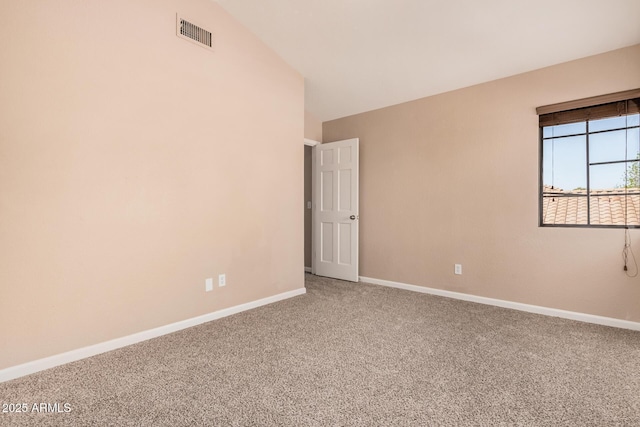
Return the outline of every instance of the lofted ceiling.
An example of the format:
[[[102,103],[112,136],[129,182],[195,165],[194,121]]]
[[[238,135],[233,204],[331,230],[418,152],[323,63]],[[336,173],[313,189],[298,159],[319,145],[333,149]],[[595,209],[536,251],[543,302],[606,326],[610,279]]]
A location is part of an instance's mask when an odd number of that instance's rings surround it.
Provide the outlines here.
[[[215,0],[225,9],[253,32],[305,77],[305,109],[322,121],[326,121],[492,80],[640,43],[640,0]]]

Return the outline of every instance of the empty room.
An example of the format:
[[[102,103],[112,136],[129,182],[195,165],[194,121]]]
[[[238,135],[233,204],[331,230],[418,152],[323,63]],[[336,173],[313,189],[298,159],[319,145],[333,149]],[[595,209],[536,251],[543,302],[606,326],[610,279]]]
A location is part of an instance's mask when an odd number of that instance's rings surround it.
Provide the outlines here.
[[[214,0],[4,1],[0,1],[0,348],[0,425],[271,426],[423,425],[444,426],[640,426],[640,2],[636,0],[406,0],[400,1]]]

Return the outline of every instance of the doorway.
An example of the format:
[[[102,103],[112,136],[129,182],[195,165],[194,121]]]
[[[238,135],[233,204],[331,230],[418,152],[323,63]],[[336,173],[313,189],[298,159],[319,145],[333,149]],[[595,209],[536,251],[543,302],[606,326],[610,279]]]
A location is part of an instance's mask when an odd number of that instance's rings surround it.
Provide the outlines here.
[[[359,138],[325,143],[314,147],[312,155],[312,182],[313,190],[312,207],[312,264],[313,274],[355,282],[359,282]]]
[[[305,138],[304,143],[304,268],[305,272],[312,273],[312,202],[313,198],[312,179],[312,174],[313,168],[312,163],[313,147],[317,145],[317,141],[311,140]]]

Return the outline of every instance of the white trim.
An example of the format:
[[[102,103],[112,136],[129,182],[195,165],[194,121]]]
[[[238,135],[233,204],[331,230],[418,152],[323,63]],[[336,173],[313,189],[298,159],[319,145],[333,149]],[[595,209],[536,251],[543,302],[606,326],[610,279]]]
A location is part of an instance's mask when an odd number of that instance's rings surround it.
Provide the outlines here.
[[[312,273],[312,269],[311,267],[307,267],[305,266],[304,268],[305,272]]]
[[[63,353],[0,370],[0,383],[47,369],[65,364],[147,340],[235,314],[279,301],[307,293],[305,287],[301,288],[217,311],[200,316],[159,327],[101,343]]]
[[[304,145],[309,146],[315,146],[322,143],[320,143],[320,142],[306,138],[304,138]]]
[[[367,283],[434,295],[478,303],[533,313],[590,323],[631,330],[640,331],[640,323],[619,319],[600,316],[551,308],[497,299],[456,292],[425,287],[384,280],[360,276],[360,281]]]

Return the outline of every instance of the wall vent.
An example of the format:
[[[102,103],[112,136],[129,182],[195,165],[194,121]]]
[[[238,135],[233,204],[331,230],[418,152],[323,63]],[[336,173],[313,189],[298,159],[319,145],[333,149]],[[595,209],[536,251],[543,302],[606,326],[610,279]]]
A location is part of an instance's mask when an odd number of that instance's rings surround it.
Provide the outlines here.
[[[213,34],[209,31],[178,15],[177,16],[177,24],[176,33],[178,37],[185,39],[212,51],[214,46],[213,41]]]

